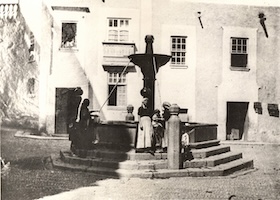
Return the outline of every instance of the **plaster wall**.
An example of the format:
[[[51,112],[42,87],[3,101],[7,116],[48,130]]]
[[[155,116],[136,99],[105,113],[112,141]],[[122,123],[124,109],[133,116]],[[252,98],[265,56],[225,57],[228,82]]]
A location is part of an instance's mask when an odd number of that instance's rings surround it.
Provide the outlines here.
[[[29,32],[29,27],[27,27],[26,22],[21,13],[18,13],[16,17],[11,18],[1,18],[0,21],[0,91],[0,121],[3,121],[3,125],[20,126],[37,129],[38,125],[38,94],[37,96],[38,88],[38,81],[39,71],[37,62],[30,62],[29,57],[29,47],[25,37]],[[35,82],[30,82],[31,79]],[[1,1],[0,5],[3,5]]]
[[[237,27],[227,27],[223,26],[223,66],[222,81],[218,89],[218,123],[219,127],[218,138],[225,140],[226,138],[226,121],[228,113],[227,112],[227,102],[249,102],[249,106],[247,114],[247,121],[245,126],[248,126],[248,130],[244,132],[244,136],[250,140],[250,136],[256,132],[257,119],[253,107],[253,102],[257,100],[258,93],[258,87],[256,81],[256,55],[257,39],[256,37],[257,29],[253,28]],[[248,38],[248,67],[249,71],[235,71],[230,68],[230,37],[237,37]]]
[[[280,44],[279,7],[264,7],[240,5],[230,5],[187,2],[179,0],[168,0],[163,3],[159,0],[140,0],[132,2],[126,0],[101,2],[87,0],[73,1],[53,1],[45,1],[54,19],[53,22],[45,9],[40,19],[45,24],[41,24],[41,45],[45,47],[41,54],[40,67],[41,96],[40,111],[42,116],[49,115],[48,122],[50,128],[54,122],[55,87],[82,87],[85,92],[83,97],[92,99],[91,109],[99,110],[102,106],[101,115],[105,120],[121,120],[125,118],[126,112],[126,107],[115,108],[107,106],[106,101],[108,96],[107,73],[103,68],[103,42],[107,42],[107,17],[114,17],[131,18],[130,42],[136,45],[136,53],[145,53],[145,35],[150,34],[154,35],[154,53],[170,55],[170,35],[187,35],[187,65],[179,68],[168,63],[159,69],[155,88],[156,108],[160,108],[163,101],[167,101],[178,104],[181,108],[189,108],[189,121],[209,123],[218,123],[219,127],[218,134],[219,139],[225,140],[226,102],[249,102],[246,139],[252,141],[279,142],[280,126],[279,117],[272,117],[268,115],[267,108],[268,103],[280,104],[280,80],[279,76],[280,60],[279,54]],[[249,37],[249,71],[234,71],[230,69],[230,37]],[[134,115],[136,115],[142,99],[139,92],[143,86],[142,76],[139,67],[135,66],[135,71],[127,73],[127,103],[135,106]],[[64,51],[60,49],[61,31],[61,25],[63,21],[78,21],[78,49],[74,51]],[[81,12],[51,11],[51,5],[89,7],[90,13]],[[265,22],[270,37],[266,38],[258,16],[261,11],[267,18]],[[259,116],[254,109],[252,104],[257,101],[262,102],[263,114]],[[197,12],[201,12],[202,28],[199,22]],[[39,25],[36,21],[31,24]],[[29,13],[28,18],[32,19]],[[53,43],[50,42],[53,36]]]
[[[25,0],[19,1],[20,10],[25,20],[27,25],[34,35],[35,40],[37,41],[40,48],[40,55],[38,59],[39,77],[38,76],[39,83],[38,81],[39,86],[38,91],[39,101],[38,106],[39,104],[39,131],[43,132],[47,131],[47,124],[49,112],[48,101],[48,73],[50,68],[51,60],[51,32],[50,25],[52,21],[52,18],[50,14],[48,9],[42,0],[37,1],[33,0],[29,1]]]
[[[182,108],[188,108],[189,119],[183,119],[186,120],[195,120],[195,96],[190,94],[195,94],[195,70],[196,58],[195,54],[196,48],[196,32],[194,26],[175,25],[167,24],[162,24],[161,29],[161,39],[160,43],[161,45],[161,49],[160,53],[170,55],[171,44],[170,40],[171,36],[187,36],[187,48],[186,65],[184,66],[172,65],[170,61],[164,66],[160,68],[158,77],[157,92],[158,104],[156,104],[158,108],[161,108],[161,104],[165,101],[178,104]]]
[[[258,32],[258,41],[259,45],[257,49],[257,62],[258,66],[257,71],[257,82],[259,86],[258,93],[258,101],[262,103],[263,113],[258,115],[258,132],[254,136],[256,141],[257,140],[268,142],[275,142],[280,143],[280,117],[274,117],[269,115],[267,107],[268,103],[278,104],[278,109],[280,109],[280,58],[279,54],[280,44],[280,7],[275,8],[271,7],[264,11],[264,12],[268,20],[265,21],[268,33],[268,38],[265,37],[261,28]]]
[[[90,78],[93,88],[97,104],[95,108],[100,109],[104,120],[124,120],[127,113],[126,106],[122,107],[118,106],[107,106],[108,90],[108,85],[107,80],[108,76],[108,72],[104,70],[102,65],[104,53],[103,48],[102,42],[108,42],[107,34],[108,36],[107,21],[108,17],[123,18],[130,18],[129,27],[129,43],[135,43],[136,49],[135,53],[139,52],[138,46],[145,41],[140,39],[139,32],[140,14],[139,10],[134,8],[135,7],[129,8],[124,7],[122,8],[109,7],[107,8],[100,9],[100,11],[96,17],[99,19],[97,24],[93,25],[93,27],[97,27],[98,34],[97,38],[93,41],[96,47],[96,61],[88,60],[88,62],[91,62],[91,66],[87,69],[88,73],[92,75]],[[127,104],[133,105],[136,109],[141,103],[141,98],[140,91],[142,87],[142,75],[139,67],[135,66],[134,70],[130,71],[126,74],[127,78]],[[88,48],[87,52],[93,51],[93,49]],[[91,23],[95,23],[92,20]]]
[[[279,118],[269,116],[267,112],[267,102],[279,104],[279,75],[279,45],[279,7],[267,7],[213,4],[201,3],[188,3],[183,1],[171,0],[162,5],[159,1],[155,1],[153,5],[153,25],[155,38],[164,33],[155,30],[161,30],[162,24],[171,24],[170,29],[175,30],[178,25],[192,26],[196,27],[195,40],[196,50],[194,67],[196,71],[191,75],[195,75],[195,89],[189,92],[187,96],[193,96],[195,103],[194,105],[195,121],[210,123],[218,123],[219,127],[218,138],[224,140],[225,138],[226,114],[226,102],[234,101],[237,102],[249,102],[248,114],[246,123],[246,140],[255,141],[263,141],[272,142],[279,141]],[[230,70],[230,37],[248,37],[250,44],[249,60],[248,60],[250,71],[234,71]],[[265,22],[268,31],[269,37],[265,37],[264,30],[260,24],[258,15],[261,11],[264,13],[267,19]],[[253,105],[255,101],[259,101],[263,103],[264,114],[259,115],[254,110]],[[168,97],[180,102],[178,95],[174,96],[173,92],[176,87],[174,84],[168,90]],[[163,45],[168,46],[168,41],[162,41],[160,45],[156,45],[154,49],[164,50]],[[198,10],[202,13],[201,17],[203,28],[200,25],[197,15]],[[176,73],[168,71],[168,77],[174,76],[177,79]],[[190,87],[183,85],[181,91],[187,91]],[[170,66],[162,68],[162,72],[167,69],[171,70]],[[175,79],[168,82],[171,86]],[[169,81],[161,74],[165,82]],[[187,76],[183,73],[180,73],[181,76]],[[191,108],[189,114],[192,114]]]
[[[155,96],[157,100],[156,105],[157,108],[161,108],[161,104],[166,100],[172,104],[175,103],[179,105],[179,107],[188,109],[188,116],[184,117],[184,121],[188,120],[192,121],[196,121],[195,102],[195,80],[196,66],[197,58],[195,54],[197,46],[196,45],[196,30],[195,23],[188,23],[189,19],[189,14],[185,11],[189,9],[187,4],[183,3],[174,3],[170,1],[163,3],[160,1],[153,1],[152,19],[153,25],[152,33],[154,36],[154,51],[155,53],[171,55],[171,36],[187,36],[186,43],[187,43],[186,64],[185,66],[172,65],[170,61],[165,65],[161,67],[157,76],[156,92]]]
[[[107,78],[108,74],[104,69],[102,65],[103,59],[103,46],[102,42],[108,42],[107,17],[126,18],[130,18],[130,38],[129,42],[136,44],[136,49],[139,42],[139,31],[137,27],[139,27],[139,10],[135,9],[136,5],[128,3],[121,9],[114,3],[110,2],[105,8],[103,3],[98,3],[90,1],[83,1],[82,3],[68,2],[54,2],[48,6],[66,6],[89,7],[90,13],[83,12],[65,11],[51,11],[54,19],[52,31],[53,33],[53,56],[52,67],[50,71],[49,89],[51,98],[49,105],[52,111],[52,123],[50,123],[51,130],[54,130],[55,92],[55,87],[80,87],[84,90],[83,98],[89,98],[91,101],[90,109],[96,110],[100,110],[100,114],[103,120],[124,120],[127,113],[126,107],[113,107],[107,106],[108,90]],[[139,92],[142,86],[142,75],[137,66],[135,72],[129,72],[127,75],[127,103],[137,107],[141,104],[141,97]],[[78,48],[74,50],[66,50],[60,48],[61,40],[61,26],[62,22],[77,22],[77,42]]]

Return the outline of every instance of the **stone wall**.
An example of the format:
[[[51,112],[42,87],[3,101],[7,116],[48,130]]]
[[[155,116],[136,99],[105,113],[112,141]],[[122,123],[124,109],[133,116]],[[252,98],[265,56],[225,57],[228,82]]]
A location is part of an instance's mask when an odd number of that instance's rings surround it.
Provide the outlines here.
[[[2,118],[2,124],[4,125],[21,126],[31,128],[37,128],[38,120],[38,66],[36,60],[31,55],[34,50],[31,47],[31,43],[36,43],[36,39],[30,37],[32,34],[28,27],[26,26],[24,18],[20,14],[14,19],[0,19],[0,60],[1,58],[0,67],[0,118]]]

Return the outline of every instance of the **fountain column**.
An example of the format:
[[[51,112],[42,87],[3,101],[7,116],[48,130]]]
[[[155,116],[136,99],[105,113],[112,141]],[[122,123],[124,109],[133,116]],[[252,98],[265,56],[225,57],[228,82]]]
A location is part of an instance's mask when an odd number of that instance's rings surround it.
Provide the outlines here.
[[[143,97],[148,97],[149,99],[149,107],[153,110],[154,110],[155,88],[156,73],[157,73],[160,67],[164,65],[170,60],[171,56],[168,55],[156,54],[153,53],[153,46],[154,37],[151,35],[146,35],[145,39],[146,45],[146,49],[145,54],[133,54],[128,56],[129,59],[131,59],[131,62],[140,67],[143,75],[143,88],[140,92]]]
[[[154,109],[155,89],[155,85],[156,75],[157,71],[153,70],[155,69],[154,64],[155,61],[153,55],[153,46],[152,46],[154,38],[152,35],[147,35],[145,38],[146,45],[146,49],[145,53],[147,58],[146,67],[141,69],[144,77],[143,78],[143,88],[140,92],[143,97],[148,97],[149,99],[149,109],[150,107],[153,111]]]

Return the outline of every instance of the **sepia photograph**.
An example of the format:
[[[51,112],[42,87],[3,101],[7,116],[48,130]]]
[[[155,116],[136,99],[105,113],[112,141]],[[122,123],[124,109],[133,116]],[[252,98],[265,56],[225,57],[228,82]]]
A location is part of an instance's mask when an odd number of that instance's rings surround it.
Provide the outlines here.
[[[1,200],[193,200],[280,200],[280,0],[0,0],[0,118]]]

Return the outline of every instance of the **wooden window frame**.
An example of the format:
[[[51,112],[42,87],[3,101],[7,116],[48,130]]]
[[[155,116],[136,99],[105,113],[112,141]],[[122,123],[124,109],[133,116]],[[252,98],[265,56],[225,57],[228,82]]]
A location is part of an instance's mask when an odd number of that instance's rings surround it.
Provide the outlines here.
[[[172,55],[171,61],[171,65],[176,66],[186,66],[187,58],[186,60],[187,52],[187,36],[171,36],[171,42],[170,40],[171,50],[171,57]]]

